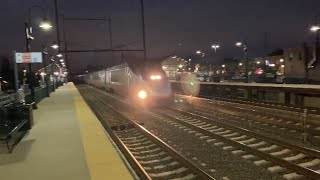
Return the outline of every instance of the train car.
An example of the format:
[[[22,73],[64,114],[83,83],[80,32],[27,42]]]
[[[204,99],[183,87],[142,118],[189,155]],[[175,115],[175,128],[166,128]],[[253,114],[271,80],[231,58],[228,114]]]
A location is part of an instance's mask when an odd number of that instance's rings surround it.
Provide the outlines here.
[[[162,68],[161,64],[150,64],[138,67],[134,66],[129,67],[128,63],[125,63],[103,70],[87,74],[85,78],[85,82],[90,85],[100,88],[127,98],[137,104],[144,106],[152,106],[163,105],[170,102],[172,97],[171,89],[170,84]]]

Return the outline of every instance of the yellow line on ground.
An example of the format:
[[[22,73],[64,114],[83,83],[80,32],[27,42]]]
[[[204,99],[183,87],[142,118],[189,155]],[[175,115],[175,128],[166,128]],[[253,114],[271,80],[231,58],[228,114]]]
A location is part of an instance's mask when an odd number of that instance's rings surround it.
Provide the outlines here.
[[[116,180],[120,179],[122,180],[133,179],[129,171],[122,160],[105,133],[102,126],[99,121],[85,102],[80,94],[73,84],[69,85],[72,90],[78,119],[79,123],[82,140],[86,156],[86,159],[88,166],[90,172],[91,180]]]

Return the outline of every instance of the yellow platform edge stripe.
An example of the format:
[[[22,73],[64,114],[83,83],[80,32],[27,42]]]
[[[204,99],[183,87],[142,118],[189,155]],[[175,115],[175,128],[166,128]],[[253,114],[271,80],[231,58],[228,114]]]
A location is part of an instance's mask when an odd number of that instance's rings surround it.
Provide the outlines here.
[[[86,103],[74,85],[72,85],[71,88],[73,92],[73,97],[76,109],[77,117],[79,125],[87,163],[90,174],[91,180],[129,180],[133,179],[133,177],[113,145],[112,146],[111,140],[107,136],[105,131],[103,127],[97,118]]]

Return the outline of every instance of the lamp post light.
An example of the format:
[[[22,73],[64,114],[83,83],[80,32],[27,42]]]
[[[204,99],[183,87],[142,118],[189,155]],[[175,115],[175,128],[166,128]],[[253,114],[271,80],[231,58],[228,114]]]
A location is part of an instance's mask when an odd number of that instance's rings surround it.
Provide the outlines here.
[[[316,32],[315,47],[315,59],[316,61],[320,61],[319,57],[320,55],[320,48],[319,46],[320,42],[319,38],[320,40],[320,23],[318,17],[319,19],[319,16],[315,16],[314,24],[310,27],[310,31],[314,32],[315,34]]]
[[[217,49],[221,47],[220,46],[216,44],[214,44],[210,47],[213,48],[215,51],[216,54]]]
[[[47,70],[46,59],[46,55],[48,55],[46,47],[43,45],[42,48],[43,48],[42,55],[44,70],[45,71],[43,75],[44,77],[45,84],[47,92],[47,97],[51,96],[50,95],[49,87],[48,78],[47,73],[48,75]]]
[[[244,60],[245,62],[244,61],[245,71],[245,82],[249,83],[247,82],[249,82],[248,79],[248,67],[247,52],[247,42],[245,41],[241,42],[236,42],[236,44],[235,44],[237,47],[242,48],[244,55]]]
[[[59,47],[59,45],[58,44],[54,42],[51,46],[53,49],[58,49]]]
[[[46,12],[44,8],[42,6],[38,5],[35,5],[28,8],[28,21],[24,23],[25,28],[26,44],[26,51],[29,52],[31,51],[30,42],[35,39],[34,38],[32,35],[31,16],[31,10],[34,8],[38,8],[42,11],[43,19],[39,26],[41,28],[46,31],[51,29],[52,27],[52,26],[46,17]],[[29,87],[31,91],[31,102],[35,102],[34,82],[34,75],[32,71],[32,63],[29,63],[28,66],[30,75],[29,82]],[[33,108],[36,109],[37,109],[37,107],[35,103],[34,103]]]

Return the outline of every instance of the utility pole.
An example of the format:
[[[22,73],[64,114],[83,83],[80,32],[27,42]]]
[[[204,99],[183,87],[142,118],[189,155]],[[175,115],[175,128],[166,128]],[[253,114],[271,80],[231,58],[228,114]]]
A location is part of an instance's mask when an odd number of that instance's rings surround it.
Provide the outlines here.
[[[140,0],[141,8],[141,14],[142,30],[143,45],[144,53],[144,62],[146,62],[147,56],[146,48],[146,44],[145,29],[145,25],[144,10],[144,1],[142,0]]]
[[[61,43],[60,45],[61,41],[60,39],[59,24],[59,16],[58,12],[59,14],[58,7],[58,0],[54,0],[55,8],[55,13],[56,29],[57,42],[59,47],[58,48],[58,52],[59,54]]]
[[[65,23],[65,19],[63,14],[62,17],[62,23],[63,35],[63,39],[64,47],[65,55],[66,69],[70,69],[70,65],[68,53],[68,48],[67,37]]]
[[[34,102],[33,107],[35,109],[37,109],[37,106],[35,102],[35,98],[34,85],[34,77],[32,69],[32,62],[28,63],[29,73],[29,87],[31,91],[30,94],[31,99],[31,103]],[[30,39],[32,36],[30,35],[31,31],[30,29],[31,23],[30,12],[30,8],[29,11],[29,15],[28,24],[27,22],[24,24],[25,26],[26,45],[26,51],[29,52],[31,51],[30,44]]]
[[[108,19],[109,30],[109,34],[110,48],[112,51],[113,47],[112,32],[112,24],[111,20],[112,22],[110,15]],[[111,50],[111,62],[113,59],[113,53]]]
[[[42,58],[43,62],[41,63],[43,63],[43,67],[45,72],[44,79],[46,87],[47,93],[47,97],[50,97],[49,85],[48,80],[47,69],[46,65],[47,67],[46,60],[46,55],[48,55],[48,52],[47,54],[46,49],[44,45],[42,45]]]

